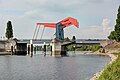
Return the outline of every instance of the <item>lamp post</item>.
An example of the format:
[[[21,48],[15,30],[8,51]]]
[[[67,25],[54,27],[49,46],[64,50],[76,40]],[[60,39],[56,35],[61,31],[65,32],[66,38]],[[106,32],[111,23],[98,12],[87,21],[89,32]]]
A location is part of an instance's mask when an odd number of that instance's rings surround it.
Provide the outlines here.
[[[75,45],[73,46],[74,50],[74,54],[75,52]]]
[[[44,42],[43,50],[44,52],[44,56],[46,56],[46,43]]]

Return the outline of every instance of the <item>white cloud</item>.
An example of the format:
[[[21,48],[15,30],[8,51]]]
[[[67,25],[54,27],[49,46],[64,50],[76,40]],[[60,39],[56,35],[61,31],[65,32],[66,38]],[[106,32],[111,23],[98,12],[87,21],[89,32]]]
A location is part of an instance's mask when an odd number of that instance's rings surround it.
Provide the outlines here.
[[[104,33],[108,34],[113,30],[110,26],[109,23],[110,25],[110,20],[106,18],[107,19],[103,19],[102,23],[103,31]]]
[[[81,39],[82,37],[82,39],[87,38],[87,39],[92,38],[97,38],[95,39],[100,38],[107,38],[107,37],[109,34],[113,29],[112,25],[111,27],[110,25],[109,27],[110,21],[109,19],[103,19],[102,24],[101,22],[102,25],[89,26],[81,30],[80,28],[75,30],[76,29],[71,28],[73,29],[67,29],[65,30],[66,34],[66,36],[72,37],[70,36],[75,35],[76,37]]]

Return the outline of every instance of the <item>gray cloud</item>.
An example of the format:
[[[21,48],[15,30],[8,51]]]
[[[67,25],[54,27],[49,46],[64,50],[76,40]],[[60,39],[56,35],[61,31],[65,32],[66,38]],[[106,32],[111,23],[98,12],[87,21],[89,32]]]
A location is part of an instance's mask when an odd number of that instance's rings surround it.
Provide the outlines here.
[[[94,4],[98,3],[99,4],[104,3],[105,0],[86,0],[90,3],[96,3]]]

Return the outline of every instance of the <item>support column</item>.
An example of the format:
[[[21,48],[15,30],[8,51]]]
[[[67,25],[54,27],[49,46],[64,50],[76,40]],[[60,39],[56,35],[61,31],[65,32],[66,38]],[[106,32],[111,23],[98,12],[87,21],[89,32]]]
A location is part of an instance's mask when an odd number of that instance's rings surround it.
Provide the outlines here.
[[[55,39],[53,39],[52,44],[52,56],[57,57],[61,57],[61,43]]]
[[[30,55],[32,58],[33,54],[33,42],[34,41],[30,40]]]

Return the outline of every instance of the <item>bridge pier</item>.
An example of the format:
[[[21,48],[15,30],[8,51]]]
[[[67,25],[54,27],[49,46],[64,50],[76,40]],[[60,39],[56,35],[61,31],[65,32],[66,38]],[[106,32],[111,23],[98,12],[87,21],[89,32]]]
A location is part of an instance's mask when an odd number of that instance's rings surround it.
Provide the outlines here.
[[[52,56],[55,57],[59,57],[67,55],[66,54],[65,46],[62,46],[63,42],[61,41],[59,41],[55,39],[53,39],[52,42]]]
[[[33,54],[33,42],[34,41],[30,40],[30,55],[32,58]]]

